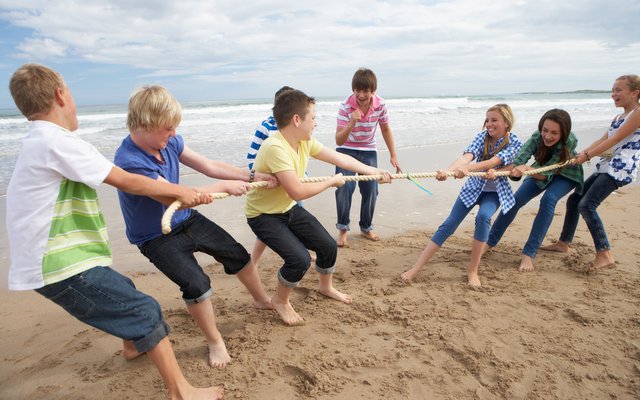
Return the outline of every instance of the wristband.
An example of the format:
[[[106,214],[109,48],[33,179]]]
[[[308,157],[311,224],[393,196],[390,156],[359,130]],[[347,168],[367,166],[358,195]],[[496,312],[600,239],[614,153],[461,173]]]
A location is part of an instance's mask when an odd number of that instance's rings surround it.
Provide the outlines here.
[[[585,154],[585,155],[587,159],[588,162],[591,158],[588,152],[586,150],[582,152]]]
[[[249,183],[253,183],[254,182],[255,174],[255,170],[251,170],[250,173],[249,179]]]

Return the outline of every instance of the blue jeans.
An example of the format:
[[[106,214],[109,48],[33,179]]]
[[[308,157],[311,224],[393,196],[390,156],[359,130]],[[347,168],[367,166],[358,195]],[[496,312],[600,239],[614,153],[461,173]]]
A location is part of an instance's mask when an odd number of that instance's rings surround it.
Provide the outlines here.
[[[236,274],[250,262],[250,256],[244,247],[222,228],[193,209],[192,215],[186,220],[172,229],[170,234],[161,236],[146,242],[139,246],[141,252],[146,257],[165,275],[180,287],[184,301],[188,304],[199,303],[209,298],[213,294],[209,276],[202,270],[193,253],[200,251],[210,255],[223,265],[226,274]]]
[[[475,204],[468,208],[464,204],[459,196],[452,209],[450,214],[447,218],[440,226],[431,239],[435,243],[440,246],[454,233],[462,221],[476,204],[480,205],[475,220],[475,224],[474,239],[482,242],[486,242],[488,238],[491,218],[500,205],[498,196],[496,192],[482,192],[478,198]]]
[[[108,267],[95,267],[61,281],[50,284],[35,290],[40,294],[59,305],[77,319],[91,326],[125,340],[132,340],[137,351],[144,352],[152,350],[169,332],[169,327],[164,320],[160,306],[153,298],[137,290],[131,280]]]
[[[576,187],[577,183],[557,174],[545,189],[540,189],[533,178],[525,179],[514,195],[515,199],[515,205],[505,214],[500,213],[496,219],[491,229],[489,236],[488,245],[493,247],[497,245],[506,230],[515,218],[519,210],[532,199],[544,191],[544,193],[540,201],[540,205],[532,226],[529,237],[523,249],[523,254],[533,258],[537,255],[537,252],[545,236],[554,217],[554,212],[558,201]]]
[[[360,210],[360,218],[359,225],[362,232],[368,232],[372,230],[373,226],[372,222],[378,193],[378,181],[372,181],[346,182],[343,186],[336,189],[335,193],[337,213],[337,221],[336,228],[340,230],[349,230],[350,218],[350,212],[353,194],[357,183],[359,188],[362,200]],[[369,166],[377,167],[377,151],[366,151],[338,148],[335,151],[348,155]],[[352,176],[356,174],[351,171],[336,167],[336,174],[341,173],[345,176]]]
[[[594,173],[586,180],[582,194],[574,193],[568,198],[566,206],[566,213],[562,231],[560,237],[560,241],[571,243],[574,237],[580,214],[585,221],[593,239],[596,251],[607,250],[611,248],[602,222],[597,212],[597,207],[614,191],[628,183],[616,180],[606,173]]]
[[[285,262],[278,272],[278,281],[287,287],[295,287],[305,274],[310,266],[311,261],[308,249],[316,252],[316,271],[322,274],[334,274],[337,255],[337,246],[335,241],[318,220],[304,208],[294,205],[288,212],[280,214],[262,214],[256,217],[246,219],[249,225],[257,237],[281,257]]]

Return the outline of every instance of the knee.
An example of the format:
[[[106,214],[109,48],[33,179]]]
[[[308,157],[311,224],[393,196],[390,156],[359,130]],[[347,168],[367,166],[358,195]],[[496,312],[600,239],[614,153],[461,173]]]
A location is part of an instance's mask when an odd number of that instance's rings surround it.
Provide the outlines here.
[[[540,201],[540,209],[541,211],[550,212],[554,212],[556,206],[559,199],[557,196],[543,196],[541,200]]]
[[[478,212],[475,219],[476,226],[486,225],[489,226],[490,224],[492,214],[482,212]]]
[[[292,256],[287,257],[285,261],[285,265],[288,270],[292,271],[295,276],[299,276],[300,280],[309,268],[311,263],[311,259],[308,250]]]
[[[191,279],[183,284],[180,288],[183,294],[183,298],[188,301],[189,300],[194,300],[201,299],[207,292],[211,291],[211,284],[210,279],[207,274],[203,273],[196,279]]]

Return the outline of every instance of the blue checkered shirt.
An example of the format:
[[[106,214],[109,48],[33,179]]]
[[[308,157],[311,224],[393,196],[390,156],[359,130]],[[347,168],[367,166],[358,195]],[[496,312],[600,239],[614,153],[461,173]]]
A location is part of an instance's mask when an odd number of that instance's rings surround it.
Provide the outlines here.
[[[468,178],[462,188],[459,196],[464,205],[468,208],[473,206],[484,189],[487,180],[480,177],[473,176]],[[496,180],[496,189],[503,214],[505,214],[515,205],[515,199],[507,177],[498,177]],[[494,168],[500,168],[513,163],[515,158],[523,144],[519,137],[511,131],[510,136],[510,143],[495,155],[501,159],[502,163]],[[486,130],[477,134],[473,141],[463,153],[472,153],[476,162],[481,162],[484,149],[484,141],[488,133]],[[491,154],[494,148],[498,148],[505,139],[505,136],[496,142],[490,149]]]

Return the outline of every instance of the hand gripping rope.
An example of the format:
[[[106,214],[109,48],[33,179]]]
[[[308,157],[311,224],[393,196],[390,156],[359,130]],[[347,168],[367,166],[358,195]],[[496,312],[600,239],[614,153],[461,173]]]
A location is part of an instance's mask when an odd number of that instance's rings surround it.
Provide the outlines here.
[[[174,214],[182,205],[181,201],[176,200],[168,207],[163,215],[161,222],[162,231],[165,235],[171,232],[171,221]],[[427,172],[425,173],[412,173],[390,174],[392,179],[407,179],[412,180],[418,178],[435,178],[438,172]],[[530,170],[523,172],[523,175],[532,175],[552,170],[561,168],[569,164],[570,160],[565,162],[535,169]],[[352,176],[344,176],[345,182],[358,181],[365,181],[378,180],[382,179],[385,175],[356,175]],[[306,183],[321,182],[333,178],[329,176],[323,177],[310,177],[302,178],[299,182]],[[227,193],[210,193],[211,198],[215,200],[223,199],[231,196]],[[254,182],[249,184],[251,190],[268,186],[268,182]],[[465,176],[475,176],[480,177],[486,175],[486,172],[470,172]],[[498,177],[505,176],[509,176],[510,171],[501,171],[494,174]],[[455,174],[453,171],[446,171],[446,176],[451,177]]]

